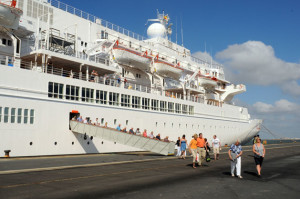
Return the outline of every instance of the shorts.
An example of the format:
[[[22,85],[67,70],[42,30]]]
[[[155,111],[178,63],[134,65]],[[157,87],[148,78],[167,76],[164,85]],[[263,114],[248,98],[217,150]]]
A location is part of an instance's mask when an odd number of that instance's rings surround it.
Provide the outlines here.
[[[260,157],[254,157],[254,158],[256,165],[258,165],[262,166],[263,160],[264,159],[261,155]]]
[[[213,150],[214,154],[219,154],[219,147],[214,147]]]

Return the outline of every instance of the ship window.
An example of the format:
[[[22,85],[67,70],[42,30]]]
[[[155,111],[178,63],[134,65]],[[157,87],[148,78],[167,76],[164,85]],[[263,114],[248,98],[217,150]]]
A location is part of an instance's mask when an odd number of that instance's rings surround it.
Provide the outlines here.
[[[113,105],[118,106],[119,104],[119,93],[110,92],[109,95],[109,105]]]
[[[104,39],[104,31],[102,29],[101,34],[101,39]]]
[[[105,123],[104,122],[104,118],[101,118],[101,124]]]
[[[140,97],[134,96],[132,96],[132,108],[140,108]]]
[[[149,109],[150,101],[150,99],[148,98],[142,98],[142,108],[145,109]]]
[[[0,107],[0,123],[2,120],[2,107]]]
[[[7,42],[8,46],[12,46],[12,40],[8,40]]]
[[[152,99],[151,102],[151,106],[152,110],[158,110],[158,105],[159,101],[154,99]]]
[[[18,108],[18,112],[17,123],[19,123],[20,124],[22,120],[22,108]]]
[[[126,125],[128,125],[128,122],[130,121],[126,120]]]
[[[66,85],[66,99],[69,100],[74,100],[78,101],[79,99],[79,87],[76,86]]]
[[[85,45],[84,44],[83,40],[82,42],[81,40],[81,46]]]
[[[177,103],[175,105],[175,112],[177,113],[181,113],[181,104]]]
[[[86,88],[82,87],[82,98],[81,98],[83,102],[91,102],[91,104],[94,100],[94,89]]]
[[[105,104],[107,103],[107,91],[105,91],[97,90],[96,93],[96,103]]]
[[[4,38],[2,38],[2,44],[5,45],[6,45],[7,40]]]
[[[31,109],[30,112],[30,124],[33,124],[34,122],[34,109]]]
[[[174,103],[172,102],[168,102],[168,112],[174,112]]]
[[[32,16],[33,18],[37,18],[38,7],[38,3],[34,1],[33,3],[33,7]]]
[[[24,124],[27,124],[28,122],[28,109],[24,109]]]
[[[136,73],[136,78],[141,78],[141,74]]]
[[[194,106],[189,106],[189,113],[190,115],[194,115]]]
[[[8,123],[9,113],[9,109],[10,108],[6,107],[4,109],[4,123]]]
[[[48,88],[48,97],[57,98],[58,98],[62,99],[63,97],[63,84],[56,83],[50,82],[49,81]]]
[[[11,123],[15,123],[15,120],[16,108],[11,108]]]
[[[117,121],[117,119],[114,119],[114,125],[116,125]]]
[[[121,106],[128,107],[130,106],[130,95],[122,94],[121,97]]]
[[[160,101],[160,111],[166,112],[167,110],[167,102],[165,101]]]
[[[182,105],[182,112],[183,114],[187,114],[188,112],[188,105]]]

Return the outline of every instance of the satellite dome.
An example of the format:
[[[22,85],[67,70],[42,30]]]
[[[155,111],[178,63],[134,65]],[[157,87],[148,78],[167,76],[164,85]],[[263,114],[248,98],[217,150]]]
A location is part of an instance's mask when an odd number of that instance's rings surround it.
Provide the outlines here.
[[[150,25],[147,30],[147,34],[149,38],[161,37],[165,37],[166,33],[166,28],[164,27],[165,26],[159,23],[154,23]]]

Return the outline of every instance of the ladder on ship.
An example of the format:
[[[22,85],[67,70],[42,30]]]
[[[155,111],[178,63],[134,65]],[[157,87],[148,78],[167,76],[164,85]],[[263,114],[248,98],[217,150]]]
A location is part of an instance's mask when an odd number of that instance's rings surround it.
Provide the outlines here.
[[[71,119],[70,124],[71,131],[77,133],[95,137],[125,145],[130,146],[148,151],[149,151],[163,155],[173,155],[174,153],[175,147],[175,143],[173,142],[165,142],[136,135],[131,134],[118,131],[114,129],[108,128],[87,124],[82,123],[77,121],[72,121]]]

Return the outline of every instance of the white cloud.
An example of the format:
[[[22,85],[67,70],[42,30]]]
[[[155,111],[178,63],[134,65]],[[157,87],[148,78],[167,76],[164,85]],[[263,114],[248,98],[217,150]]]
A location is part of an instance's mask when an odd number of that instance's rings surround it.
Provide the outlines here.
[[[253,106],[255,112],[260,113],[283,113],[296,114],[296,115],[300,113],[300,105],[297,104],[289,101],[285,99],[282,99],[275,102],[274,105],[261,102],[256,102]]]
[[[235,99],[236,104],[242,106],[247,107],[252,118],[256,118],[263,119],[263,125],[267,127],[272,133],[276,135],[275,138],[285,137],[295,137],[300,138],[300,105],[289,101],[285,99],[278,100],[274,104],[270,104],[261,102],[257,102],[252,105],[246,104],[245,102]],[[269,132],[262,128],[261,134],[267,138],[274,138]]]
[[[286,93],[296,96],[300,96],[300,86],[297,82],[300,78],[300,64],[296,63],[292,63],[286,62],[280,59],[275,56],[274,50],[270,45],[266,45],[262,42],[258,41],[249,41],[242,44],[237,44],[231,45],[226,49],[216,54],[216,58],[223,61],[225,72],[226,78],[235,83],[242,83],[267,86],[270,85],[277,85]]]

